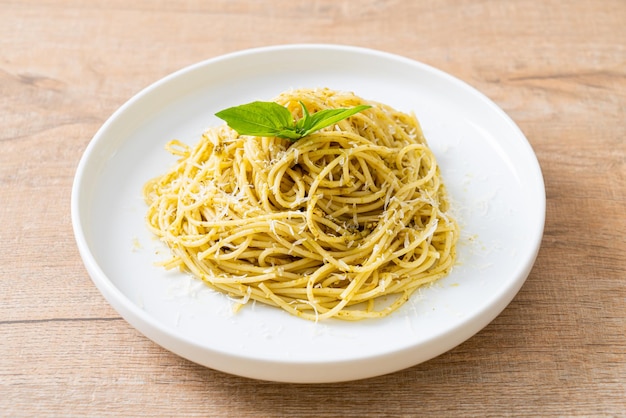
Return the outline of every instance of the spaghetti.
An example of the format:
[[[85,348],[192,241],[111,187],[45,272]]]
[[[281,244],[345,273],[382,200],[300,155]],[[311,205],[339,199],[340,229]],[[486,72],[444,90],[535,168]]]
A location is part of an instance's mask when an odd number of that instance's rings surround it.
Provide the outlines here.
[[[148,228],[170,247],[172,258],[162,263],[166,269],[179,268],[201,279],[211,287],[236,298],[238,307],[252,300],[279,307],[294,315],[312,320],[331,318],[350,320],[385,316],[399,308],[417,288],[437,280],[448,274],[454,263],[458,226],[448,213],[449,204],[434,155],[429,148],[416,118],[380,103],[366,101],[352,94],[324,89],[301,89],[283,93],[274,100],[289,109],[296,119],[302,117],[301,101],[311,114],[324,109],[368,104],[373,107],[292,143],[286,139],[240,135],[226,125],[209,128],[193,148],[176,140],[170,141],[166,148],[179,159],[169,172],[145,183],[144,196],[149,208],[147,214]]]

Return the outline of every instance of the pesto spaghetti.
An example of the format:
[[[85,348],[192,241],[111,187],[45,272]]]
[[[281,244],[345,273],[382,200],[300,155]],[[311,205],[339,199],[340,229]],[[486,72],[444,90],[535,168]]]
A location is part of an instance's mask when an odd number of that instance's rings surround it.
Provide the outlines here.
[[[448,274],[454,262],[458,227],[448,212],[449,204],[434,155],[429,148],[416,118],[384,104],[367,101],[353,94],[325,89],[303,89],[284,92],[273,101],[288,108],[295,120],[326,109],[365,105],[371,107],[293,142],[284,138],[241,135],[225,124],[207,130],[197,144],[189,146],[175,140],[168,142],[167,150],[180,158],[166,174],[146,182],[143,193],[148,206],[147,225],[171,250],[171,258],[161,264],[167,269],[178,268],[201,279],[211,287],[236,299],[239,307],[252,300],[279,307],[294,315],[312,320],[331,318],[350,320],[385,316],[400,307],[416,289]]]

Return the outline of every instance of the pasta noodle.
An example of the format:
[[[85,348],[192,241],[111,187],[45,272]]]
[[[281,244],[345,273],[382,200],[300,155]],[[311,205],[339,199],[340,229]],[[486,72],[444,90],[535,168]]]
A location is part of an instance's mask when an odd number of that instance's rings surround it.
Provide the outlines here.
[[[188,146],[177,140],[171,140],[165,148],[180,159],[168,172],[147,182],[143,192],[148,205],[147,224],[151,231],[168,245],[173,256],[162,264],[166,269],[179,268],[201,279],[211,287],[236,299],[238,307],[252,300],[279,307],[294,315],[311,320],[334,318],[353,320],[386,316],[406,302],[414,291],[447,275],[454,264],[458,227],[448,212],[449,204],[434,155],[429,148],[416,118],[384,104],[366,101],[355,94],[324,89],[300,89],[282,93],[274,101],[287,107],[296,118],[302,118],[301,101],[311,114],[324,109],[368,104],[372,107],[294,142],[286,139],[240,135],[226,125],[209,128],[195,146]]]

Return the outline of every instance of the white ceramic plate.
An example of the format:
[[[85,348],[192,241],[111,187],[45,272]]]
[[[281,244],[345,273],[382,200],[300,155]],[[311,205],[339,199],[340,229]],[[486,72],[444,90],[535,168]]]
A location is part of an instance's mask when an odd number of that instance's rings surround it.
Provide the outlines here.
[[[159,345],[197,363],[229,373],[259,379],[290,382],[333,382],[370,377],[395,371],[426,361],[460,344],[492,321],[509,303],[527,278],[535,259],[543,232],[545,209],[544,186],[540,168],[528,141],[510,118],[485,96],[457,79],[421,63],[386,53],[353,47],[326,45],[289,45],[248,50],[218,57],[183,69],[146,88],[117,110],[90,142],[78,166],[72,193],[72,220],[78,247],[90,276],[105,298],[128,322]],[[144,222],[145,206],[141,194],[143,183],[167,169],[175,160],[163,149],[165,143],[174,137],[193,145],[206,127],[222,123],[213,115],[217,110],[255,100],[270,100],[284,90],[301,87],[323,87],[351,91],[362,97],[382,102],[407,112],[415,111],[438,161],[463,233],[458,246],[458,263],[450,275],[433,286],[422,290],[398,311],[385,319],[354,322],[331,321],[316,323],[293,317],[278,309],[255,304],[232,314],[232,301],[184,274],[167,272],[153,264],[167,256],[167,250],[147,232]]]

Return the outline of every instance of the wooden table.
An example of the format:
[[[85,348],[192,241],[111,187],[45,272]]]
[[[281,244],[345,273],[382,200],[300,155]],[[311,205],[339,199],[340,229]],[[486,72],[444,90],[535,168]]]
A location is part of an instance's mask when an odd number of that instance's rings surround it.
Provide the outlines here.
[[[235,0],[205,1],[135,1],[24,0],[0,2],[0,268],[0,416],[312,416],[495,416],[508,415],[625,416],[626,410],[626,3],[622,0],[528,1],[276,0],[249,2]],[[467,342],[432,360],[400,372],[372,379],[338,384],[296,385],[254,381],[206,369],[160,348],[125,322],[106,302],[90,280],[78,254],[70,221],[70,191],[77,164],[92,136],[112,112],[143,87],[187,65],[228,52],[265,45],[312,42],[349,44],[392,52],[435,66],[475,86],[502,107],[520,125],[536,152],[545,177],[547,200],[545,235],[535,267],[517,297],[497,319]]]

